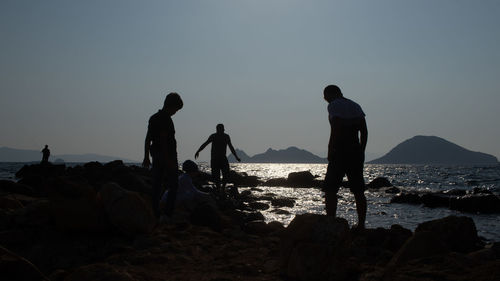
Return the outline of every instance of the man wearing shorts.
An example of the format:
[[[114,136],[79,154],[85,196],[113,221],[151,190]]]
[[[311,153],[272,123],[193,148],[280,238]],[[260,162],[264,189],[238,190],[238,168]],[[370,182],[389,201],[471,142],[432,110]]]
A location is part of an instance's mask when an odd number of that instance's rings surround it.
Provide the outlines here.
[[[231,142],[229,135],[224,133],[224,125],[219,123],[216,127],[216,133],[210,135],[207,141],[203,143],[195,154],[195,159],[197,159],[199,155],[199,152],[203,150],[209,143],[212,143],[211,152],[211,164],[212,176],[217,189],[220,190],[221,188],[221,183],[220,174],[222,171],[222,191],[224,189],[229,177],[229,164],[228,160],[226,156],[228,145],[235,158],[240,162],[241,160],[237,155],[235,150]]]
[[[327,216],[336,216],[337,200],[337,194],[342,182],[344,175],[347,175],[349,189],[354,194],[358,218],[358,228],[364,229],[367,209],[367,204],[364,192],[365,188],[363,175],[364,155],[368,134],[364,112],[358,104],[344,97],[339,87],[332,85],[328,85],[324,90],[324,98],[328,103],[329,122],[331,130],[328,148],[328,165],[324,183],[325,201]]]

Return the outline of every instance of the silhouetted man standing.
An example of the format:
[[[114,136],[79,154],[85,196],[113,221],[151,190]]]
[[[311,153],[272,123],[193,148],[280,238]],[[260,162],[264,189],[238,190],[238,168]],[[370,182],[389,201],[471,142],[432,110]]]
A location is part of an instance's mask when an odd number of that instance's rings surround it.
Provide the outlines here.
[[[48,145],[44,145],[46,146],[43,148],[41,152],[42,154],[42,159],[41,164],[48,164],[48,162],[50,155],[50,150],[48,149]]]
[[[211,164],[212,176],[218,190],[221,186],[220,173],[222,170],[222,191],[224,189],[229,177],[229,164],[228,160],[226,156],[228,146],[239,163],[241,160],[237,155],[235,150],[231,142],[229,135],[224,133],[224,125],[219,123],[216,127],[216,133],[210,135],[207,141],[203,143],[195,154],[195,158],[198,158],[199,152],[203,150],[209,143],[212,143],[211,152]]]
[[[158,218],[161,213],[159,209],[159,204],[163,190],[162,185],[165,180],[167,189],[169,190],[166,205],[164,212],[167,215],[171,215],[173,211],[178,184],[178,163],[176,146],[175,131],[174,125],[171,117],[179,110],[183,107],[183,101],[177,93],[171,93],[166,96],[163,108],[150,117],[148,127],[147,134],[145,140],[145,152],[143,166],[147,168],[151,165],[149,155],[151,154],[153,161],[152,169],[153,179],[153,189],[152,191],[153,209]]]
[[[324,99],[329,103],[328,107],[329,119],[331,131],[328,148],[328,160],[329,162],[325,178],[324,185],[326,211],[328,216],[336,216],[337,202],[337,194],[343,179],[344,175],[347,175],[349,188],[355,197],[358,220],[358,228],[364,228],[367,208],[366,198],[364,194],[365,188],[363,175],[364,155],[368,134],[364,112],[358,104],[348,99],[344,98],[340,89],[334,85],[329,85],[324,90]]]

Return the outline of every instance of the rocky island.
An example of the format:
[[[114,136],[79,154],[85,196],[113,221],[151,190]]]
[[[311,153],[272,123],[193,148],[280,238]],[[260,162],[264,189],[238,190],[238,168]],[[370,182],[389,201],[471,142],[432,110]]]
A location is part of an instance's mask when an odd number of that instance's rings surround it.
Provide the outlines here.
[[[369,164],[448,164],[459,165],[482,164],[498,164],[498,159],[491,155],[484,153],[471,151],[441,138],[434,136],[416,136],[403,142],[395,147],[384,156],[369,162]]]

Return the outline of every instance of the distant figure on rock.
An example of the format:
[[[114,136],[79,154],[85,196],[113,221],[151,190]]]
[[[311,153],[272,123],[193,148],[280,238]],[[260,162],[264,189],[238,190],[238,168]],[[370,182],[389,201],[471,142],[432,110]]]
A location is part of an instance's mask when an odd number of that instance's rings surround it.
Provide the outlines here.
[[[347,175],[349,188],[355,197],[356,206],[358,217],[358,228],[364,228],[367,209],[367,204],[365,194],[364,196],[365,187],[363,175],[364,155],[368,134],[364,112],[358,104],[344,97],[339,87],[332,85],[328,85],[324,90],[324,98],[328,103],[329,122],[331,131],[328,148],[328,165],[324,183],[325,201],[327,216],[336,216],[337,202],[337,194],[342,182],[344,175]]]
[[[48,162],[50,155],[50,148],[49,150],[48,145],[44,145],[46,146],[42,149],[41,154],[42,152],[42,159],[41,164],[47,164],[50,162]]]
[[[151,154],[153,161],[152,165],[153,183],[152,198],[153,210],[158,218],[160,215],[159,202],[164,189],[162,187],[163,183],[166,182],[166,187],[169,191],[169,195],[166,202],[165,214],[170,216],[173,211],[178,184],[178,165],[174,124],[171,117],[179,110],[183,108],[183,101],[177,93],[169,93],[165,99],[163,108],[150,117],[145,142],[145,146],[143,166],[149,168],[151,164],[149,156]]]
[[[210,135],[206,142],[202,144],[198,150],[195,154],[195,159],[197,159],[199,155],[199,152],[203,150],[209,143],[212,143],[211,152],[211,166],[212,176],[217,189],[223,191],[228,180],[229,176],[229,164],[228,160],[226,156],[228,146],[235,157],[239,162],[241,161],[236,152],[231,142],[229,135],[224,133],[224,125],[219,123],[216,127],[216,133]],[[220,172],[222,171],[222,187],[221,185]]]

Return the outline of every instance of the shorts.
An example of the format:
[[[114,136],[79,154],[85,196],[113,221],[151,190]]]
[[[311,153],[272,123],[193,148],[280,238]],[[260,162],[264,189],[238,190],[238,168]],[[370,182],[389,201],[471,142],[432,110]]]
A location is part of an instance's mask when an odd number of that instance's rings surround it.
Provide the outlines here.
[[[334,154],[333,161],[330,161],[328,165],[323,187],[325,192],[332,192],[337,193],[342,183],[344,176],[347,175],[349,189],[354,193],[365,192],[365,186],[363,174],[364,158],[364,153],[360,150],[356,150],[354,151]]]

